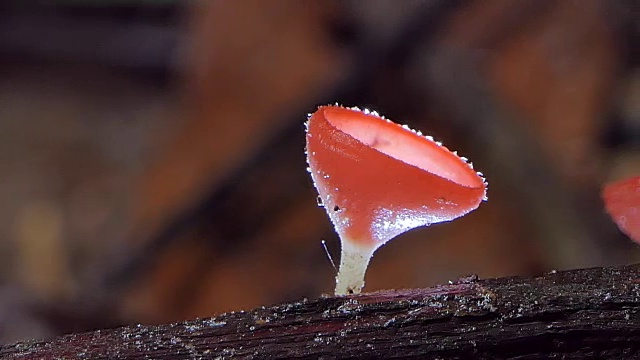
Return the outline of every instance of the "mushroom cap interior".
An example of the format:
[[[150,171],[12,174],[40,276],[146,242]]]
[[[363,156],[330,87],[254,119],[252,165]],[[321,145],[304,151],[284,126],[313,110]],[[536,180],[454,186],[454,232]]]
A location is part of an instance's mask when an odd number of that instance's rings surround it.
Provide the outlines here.
[[[368,114],[357,110],[334,107],[326,107],[324,110],[325,118],[330,124],[359,141],[393,158],[466,187],[477,187],[483,185],[483,180],[466,162],[443,146],[395,123],[386,120],[372,114]]]

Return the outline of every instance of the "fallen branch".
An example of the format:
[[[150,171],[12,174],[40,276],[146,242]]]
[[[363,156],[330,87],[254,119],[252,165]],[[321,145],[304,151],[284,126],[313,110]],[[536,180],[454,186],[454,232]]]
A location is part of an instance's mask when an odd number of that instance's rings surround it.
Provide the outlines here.
[[[323,297],[313,300],[304,300],[242,312],[224,314],[217,317],[157,326],[142,325],[63,336],[52,340],[23,342],[0,347],[0,359],[56,359],[60,358],[131,359],[253,358],[258,359],[291,358],[428,358],[449,359],[470,358],[505,359],[509,358],[530,359],[544,357],[581,358],[640,358],[640,265],[623,267],[586,269],[551,273],[535,278],[517,277],[481,280],[470,277],[453,284],[426,289],[392,290],[345,297]]]

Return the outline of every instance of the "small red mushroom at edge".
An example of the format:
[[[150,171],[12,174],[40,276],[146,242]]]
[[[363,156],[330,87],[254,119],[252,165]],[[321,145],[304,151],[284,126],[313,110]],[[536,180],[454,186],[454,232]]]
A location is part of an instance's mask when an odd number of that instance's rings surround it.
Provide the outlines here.
[[[481,201],[486,199],[486,183],[481,174],[475,171],[470,163],[431,138],[385,119],[374,112],[337,106],[321,106],[315,113],[311,114],[306,125],[306,151],[310,174],[324,206],[341,240],[341,260],[336,282],[335,295],[359,293],[364,285],[364,276],[371,257],[378,248],[396,236],[414,228],[452,220],[476,209]]]
[[[609,183],[603,188],[602,195],[605,205],[607,211],[620,230],[630,237],[635,243],[640,243],[640,176],[638,176]]]

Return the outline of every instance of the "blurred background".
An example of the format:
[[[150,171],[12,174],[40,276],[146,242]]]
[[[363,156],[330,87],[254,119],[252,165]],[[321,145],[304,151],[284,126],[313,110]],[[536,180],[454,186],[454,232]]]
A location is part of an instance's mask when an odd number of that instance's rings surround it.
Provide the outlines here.
[[[532,0],[312,1],[281,0],[203,1],[13,1],[0,3],[0,343],[129,324],[180,321],[333,292],[334,272],[320,243],[323,238],[337,261],[340,246],[305,170],[303,121],[319,105],[330,103],[367,107],[431,135],[470,158],[489,180],[489,201],[463,219],[406,233],[378,251],[368,270],[366,290],[433,286],[474,272],[482,278],[512,275],[533,275],[552,270],[640,262],[640,250],[608,220],[598,193],[604,182],[640,173],[640,20],[635,1],[577,0],[555,1]]]

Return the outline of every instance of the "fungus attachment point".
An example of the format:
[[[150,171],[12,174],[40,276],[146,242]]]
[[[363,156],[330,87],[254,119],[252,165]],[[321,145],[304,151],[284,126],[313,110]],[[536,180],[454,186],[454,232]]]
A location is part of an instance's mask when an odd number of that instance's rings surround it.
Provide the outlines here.
[[[383,118],[373,111],[336,106],[321,106],[307,121],[306,150],[310,173],[322,204],[331,220],[341,240],[341,260],[336,282],[336,295],[359,293],[364,285],[364,276],[369,262],[374,252],[381,246],[398,235],[414,228],[452,220],[474,210],[482,200],[486,200],[486,183],[480,173],[475,172],[469,163],[429,137],[425,137],[405,126],[401,126]]]
[[[607,211],[620,230],[630,237],[635,243],[640,243],[640,176],[637,176],[607,184],[602,191],[602,195],[605,205]]]

